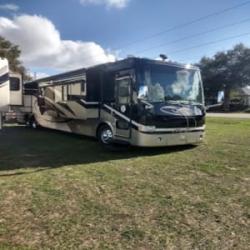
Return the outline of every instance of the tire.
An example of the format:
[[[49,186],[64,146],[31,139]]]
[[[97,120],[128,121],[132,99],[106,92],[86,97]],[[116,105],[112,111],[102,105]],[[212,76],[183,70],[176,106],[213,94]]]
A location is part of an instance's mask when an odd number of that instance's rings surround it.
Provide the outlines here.
[[[102,145],[109,146],[107,145],[112,145],[113,141],[113,133],[111,128],[107,125],[102,125],[98,130],[97,136],[99,141]]]
[[[39,125],[33,116],[29,121],[28,124],[29,122],[29,127],[33,129],[35,129],[39,128]]]

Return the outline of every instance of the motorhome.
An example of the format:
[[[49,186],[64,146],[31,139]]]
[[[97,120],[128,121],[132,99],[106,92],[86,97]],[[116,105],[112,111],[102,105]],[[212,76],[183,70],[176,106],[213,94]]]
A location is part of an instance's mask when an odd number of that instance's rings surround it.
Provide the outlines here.
[[[25,119],[34,129],[39,126],[83,135],[97,137],[102,144],[119,143],[147,147],[152,147],[174,145],[195,144],[200,143],[203,139],[205,128],[205,112],[203,88],[199,69],[190,65],[183,65],[162,61],[137,58],[128,58],[123,60],[81,69],[25,83],[23,98],[26,102],[26,111],[22,110]]]
[[[7,114],[13,109],[13,110],[17,108],[23,107],[22,78],[20,74],[11,72],[9,69],[9,65],[8,60],[4,58],[0,58],[0,129],[2,128],[3,118]]]

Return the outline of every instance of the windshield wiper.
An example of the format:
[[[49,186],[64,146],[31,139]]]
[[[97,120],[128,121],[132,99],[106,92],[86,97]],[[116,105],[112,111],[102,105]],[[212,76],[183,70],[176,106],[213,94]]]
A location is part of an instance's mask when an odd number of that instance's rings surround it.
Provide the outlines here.
[[[187,100],[187,102],[191,105],[202,105],[202,104],[196,101],[192,100]]]
[[[183,104],[183,101],[179,100],[166,100],[166,103],[169,104]],[[186,104],[185,102],[184,104]]]
[[[155,106],[151,105],[153,104],[148,102],[148,101],[141,99],[140,100],[141,102],[146,105],[145,108],[147,109],[151,109]]]
[[[201,104],[192,100],[167,100],[166,103],[172,104],[176,104],[189,105],[201,105]]]

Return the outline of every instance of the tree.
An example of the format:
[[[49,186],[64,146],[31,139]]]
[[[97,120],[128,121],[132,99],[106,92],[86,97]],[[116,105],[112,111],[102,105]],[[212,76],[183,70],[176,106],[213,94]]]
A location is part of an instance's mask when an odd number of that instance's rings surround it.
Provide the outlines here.
[[[200,60],[199,66],[201,69],[204,83],[205,95],[208,98],[217,96],[218,91],[223,90],[224,92],[224,110],[229,112],[230,98],[230,94],[232,90],[246,85],[250,83],[250,49],[242,44],[238,44],[231,50],[224,52],[218,52],[214,57],[210,58],[205,57]]]
[[[2,57],[7,58],[9,62],[9,66],[11,71],[20,73],[21,74],[25,80],[29,80],[30,78],[28,75],[26,70],[19,59],[21,54],[21,49],[20,51],[19,46],[12,44],[11,42],[0,36],[0,57]]]

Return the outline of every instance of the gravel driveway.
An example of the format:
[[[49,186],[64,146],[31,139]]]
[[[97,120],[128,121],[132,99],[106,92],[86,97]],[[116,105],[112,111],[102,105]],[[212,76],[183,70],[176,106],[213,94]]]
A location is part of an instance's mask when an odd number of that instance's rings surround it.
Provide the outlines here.
[[[246,119],[250,119],[250,114],[244,113],[207,113],[207,117],[215,117],[230,118],[235,118]]]

